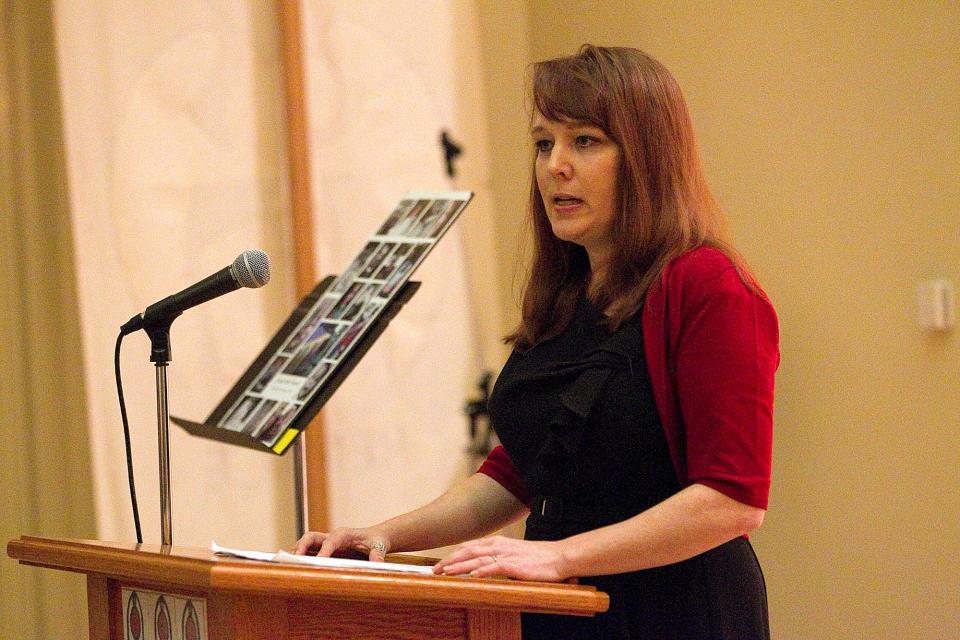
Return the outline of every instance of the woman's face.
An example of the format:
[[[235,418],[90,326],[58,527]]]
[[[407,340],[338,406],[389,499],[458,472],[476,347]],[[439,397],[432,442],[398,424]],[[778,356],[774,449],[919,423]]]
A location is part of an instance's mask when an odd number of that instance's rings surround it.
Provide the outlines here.
[[[590,124],[573,120],[553,121],[536,112],[531,125],[531,135],[537,150],[535,169],[537,184],[554,234],[560,239],[576,243],[584,247],[594,269],[608,257],[613,243],[613,228],[618,205],[618,176],[620,160],[620,148],[602,130]]]

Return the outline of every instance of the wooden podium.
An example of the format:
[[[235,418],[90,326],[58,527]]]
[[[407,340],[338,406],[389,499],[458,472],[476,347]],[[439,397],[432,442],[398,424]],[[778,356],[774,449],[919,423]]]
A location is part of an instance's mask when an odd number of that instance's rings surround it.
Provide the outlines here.
[[[60,540],[24,536],[7,544],[7,555],[26,564],[87,574],[90,640],[123,640],[138,636],[129,629],[130,615],[139,616],[133,627],[145,639],[144,622],[167,627],[167,638],[252,639],[310,638],[391,639],[520,639],[520,611],[589,616],[608,609],[608,596],[589,586],[411,574],[369,570],[323,569],[214,556],[209,550],[77,540]],[[161,623],[149,603],[167,608],[167,618]],[[401,560],[410,563],[414,557],[405,555]]]

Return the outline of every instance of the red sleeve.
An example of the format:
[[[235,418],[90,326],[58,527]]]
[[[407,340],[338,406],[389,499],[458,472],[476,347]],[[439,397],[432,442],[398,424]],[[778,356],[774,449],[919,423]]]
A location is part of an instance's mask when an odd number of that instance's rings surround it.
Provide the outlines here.
[[[522,480],[511,459],[503,446],[499,445],[493,449],[477,471],[487,475],[499,483],[523,503],[530,507],[532,499],[522,481]]]
[[[767,509],[771,470],[774,377],[779,361],[777,317],[766,295],[746,286],[733,266],[727,260],[721,269],[709,268],[697,277],[684,279],[672,358],[674,369],[677,401],[684,432],[687,483],[700,483],[711,487],[740,502]]]

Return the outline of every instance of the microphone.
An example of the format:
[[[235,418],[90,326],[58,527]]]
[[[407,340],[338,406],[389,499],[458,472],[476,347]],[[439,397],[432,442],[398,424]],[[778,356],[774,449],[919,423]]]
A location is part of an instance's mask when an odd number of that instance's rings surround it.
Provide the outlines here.
[[[259,250],[248,250],[241,254],[228,266],[176,294],[167,297],[147,307],[144,312],[133,317],[120,327],[121,335],[126,335],[142,329],[148,329],[173,320],[188,309],[235,290],[241,287],[258,288],[268,283],[270,278],[270,263],[267,254]]]

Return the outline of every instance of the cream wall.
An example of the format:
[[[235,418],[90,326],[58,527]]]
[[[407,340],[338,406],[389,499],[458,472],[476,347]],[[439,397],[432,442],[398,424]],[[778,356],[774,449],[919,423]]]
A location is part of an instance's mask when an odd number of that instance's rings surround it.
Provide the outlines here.
[[[490,240],[481,221],[490,217],[490,196],[483,177],[485,154],[477,124],[485,122],[477,81],[476,26],[470,5],[422,0],[415,5],[375,0],[361,1],[321,1],[303,3],[304,48],[318,273],[336,273],[345,268],[406,190],[477,190],[477,198],[413,276],[424,284],[324,408],[331,526],[371,524],[430,501],[466,473],[467,420],[461,409],[487,358],[498,357],[478,339],[487,324],[496,322],[496,305],[483,302],[484,289],[467,286],[471,271],[483,263]],[[467,155],[457,165],[460,177],[452,182],[446,175],[439,140],[442,128],[463,144]],[[484,307],[495,311],[481,317]]]
[[[776,304],[781,320],[783,361],[777,379],[775,473],[770,509],[763,527],[753,538],[767,574],[774,638],[907,638],[960,636],[960,493],[960,439],[956,405],[960,392],[960,349],[957,332],[930,334],[917,327],[915,289],[919,281],[942,276],[960,284],[960,40],[960,12],[955,3],[727,3],[530,0],[525,4],[532,60],[571,53],[583,42],[637,46],[657,56],[676,74],[690,101],[710,182],[729,213],[737,241]],[[526,182],[518,178],[514,187],[504,180],[504,200],[521,201]],[[497,162],[519,167],[524,153],[503,148]],[[501,210],[500,229],[514,224],[514,211]],[[509,264],[516,254],[500,244],[501,259]],[[486,61],[493,66],[500,52],[489,51]],[[495,23],[493,33],[513,28]]]
[[[172,361],[168,370],[170,413],[198,420],[205,417],[286,316],[293,303],[285,224],[285,162],[276,18],[272,4],[225,2],[63,2],[55,3],[72,214],[88,396],[98,537],[107,540],[135,540],[124,463],[122,434],[113,375],[113,349],[119,325],[146,306],[227,265],[244,249],[261,248],[273,257],[274,278],[266,289],[240,291],[189,311],[172,325]],[[174,543],[202,547],[211,542],[271,549],[295,537],[291,460],[198,439],[171,425],[170,441]],[[144,541],[159,542],[155,368],[149,361],[149,340],[139,332],[125,339],[122,360]]]
[[[491,226],[495,236],[497,258],[489,272],[494,279],[501,311],[501,323],[495,337],[501,337],[511,332],[518,322],[525,261],[528,257],[526,239],[528,231],[526,220],[531,155],[528,140],[528,120],[525,108],[526,69],[531,60],[530,45],[529,2],[486,2],[481,0],[476,3],[480,27],[480,46],[488,119],[488,146],[492,160],[489,167],[490,182],[497,206]]]

